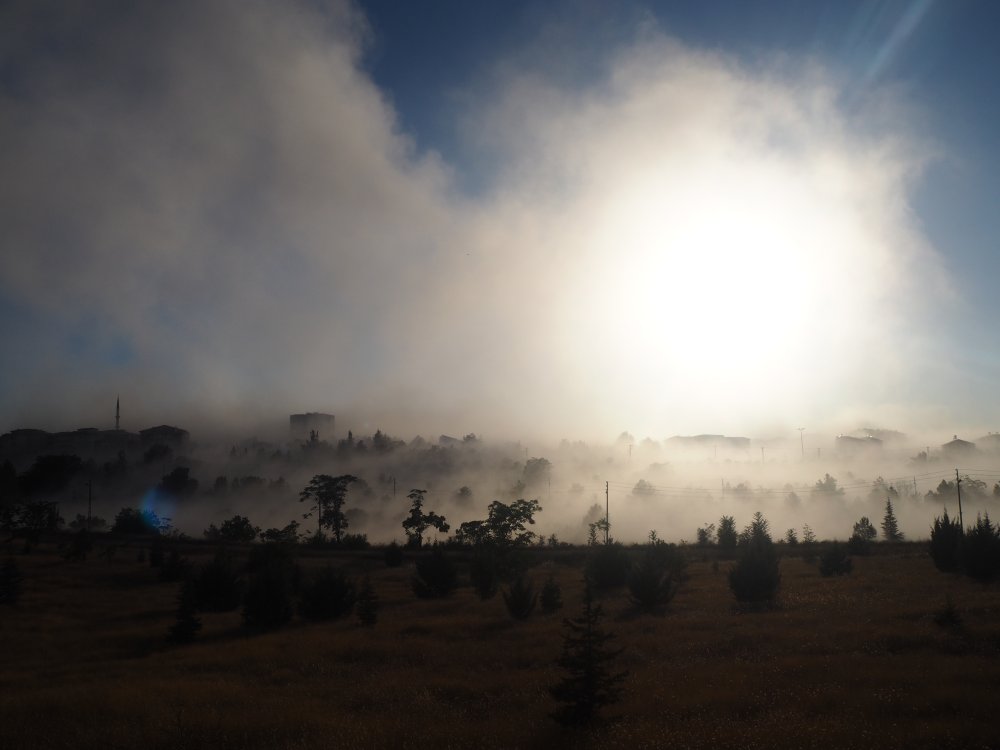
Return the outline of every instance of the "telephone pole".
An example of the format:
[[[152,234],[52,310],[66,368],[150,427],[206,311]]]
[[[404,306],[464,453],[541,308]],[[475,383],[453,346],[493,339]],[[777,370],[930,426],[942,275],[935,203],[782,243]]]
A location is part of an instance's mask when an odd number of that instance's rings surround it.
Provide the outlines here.
[[[804,462],[804,439],[803,435],[805,427],[801,427],[797,428],[800,433],[800,441],[801,457]]]

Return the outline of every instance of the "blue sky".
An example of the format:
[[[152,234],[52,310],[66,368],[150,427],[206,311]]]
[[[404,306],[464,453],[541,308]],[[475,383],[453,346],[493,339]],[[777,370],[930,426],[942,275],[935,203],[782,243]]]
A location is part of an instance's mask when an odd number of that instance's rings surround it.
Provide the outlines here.
[[[628,430],[660,437],[682,431],[780,432],[806,421],[838,433],[865,421],[914,431],[998,428],[1000,411],[992,402],[1000,367],[997,297],[1000,175],[999,5],[985,0],[844,2],[365,2],[220,3],[11,3],[0,15],[0,102],[3,220],[8,229],[0,275],[0,325],[9,353],[0,369],[2,428],[100,423],[118,391],[140,419],[265,421],[299,409],[363,414],[389,428],[595,436]],[[785,218],[772,200],[797,208]],[[672,215],[667,195],[687,211]]]

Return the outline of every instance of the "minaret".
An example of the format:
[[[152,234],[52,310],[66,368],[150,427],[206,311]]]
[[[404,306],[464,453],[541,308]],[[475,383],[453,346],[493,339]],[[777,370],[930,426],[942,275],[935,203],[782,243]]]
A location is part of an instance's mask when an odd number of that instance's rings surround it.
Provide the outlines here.
[[[116,403],[115,426],[116,431],[120,430],[120,396],[116,398]]]

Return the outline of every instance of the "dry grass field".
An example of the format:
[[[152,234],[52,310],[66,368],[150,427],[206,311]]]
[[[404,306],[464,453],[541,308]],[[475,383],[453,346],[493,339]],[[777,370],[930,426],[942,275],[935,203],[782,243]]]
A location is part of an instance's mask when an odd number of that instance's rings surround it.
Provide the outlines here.
[[[413,565],[387,569],[378,552],[329,557],[330,561],[370,575],[381,603],[378,625],[364,629],[354,617],[321,625],[299,621],[273,634],[246,633],[239,613],[201,615],[204,626],[194,645],[170,645],[164,638],[174,619],[179,584],[159,582],[156,571],[136,560],[134,548],[109,562],[94,555],[86,562],[64,562],[52,544],[16,559],[24,580],[19,604],[0,608],[0,746],[7,748],[226,748],[735,747],[940,748],[1000,747],[1000,599],[997,588],[938,573],[918,543],[855,559],[852,576],[828,580],[796,556],[783,557],[780,605],[767,611],[738,609],[726,583],[727,561],[714,566],[696,554],[666,615],[639,615],[631,608],[625,591],[603,596],[604,626],[616,632],[621,666],[629,671],[623,702],[606,711],[601,722],[583,729],[565,729],[549,717],[555,706],[547,690],[558,679],[563,617],[579,615],[582,587],[581,555],[539,551],[531,573],[537,586],[552,572],[563,588],[564,609],[553,615],[534,614],[524,623],[511,620],[500,596],[482,603],[467,585],[445,600],[418,600],[409,588]],[[962,619],[958,627],[941,627],[933,619],[950,595]],[[184,553],[196,561],[211,554],[208,547],[191,546]],[[323,553],[304,553],[305,568],[325,562]]]

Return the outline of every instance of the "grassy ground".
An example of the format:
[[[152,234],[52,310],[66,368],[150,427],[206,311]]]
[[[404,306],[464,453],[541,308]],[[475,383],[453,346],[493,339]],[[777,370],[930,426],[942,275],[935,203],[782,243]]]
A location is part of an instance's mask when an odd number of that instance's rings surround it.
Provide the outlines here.
[[[51,546],[16,558],[25,582],[18,606],[0,608],[0,746],[14,748],[471,747],[882,747],[998,747],[997,696],[1000,685],[1000,599],[997,588],[939,574],[919,545],[902,545],[887,553],[856,559],[852,576],[827,580],[796,556],[783,558],[781,603],[767,612],[736,608],[724,575],[729,563],[692,562],[682,587],[665,616],[635,614],[624,591],[604,596],[605,625],[617,633],[621,667],[629,670],[624,699],[598,724],[582,730],[564,729],[548,717],[554,706],[547,688],[558,680],[563,616],[578,616],[583,585],[579,556],[540,554],[532,574],[538,586],[551,571],[563,587],[564,609],[555,615],[536,614],[523,623],[510,620],[500,597],[482,603],[467,586],[445,600],[417,600],[410,589],[411,567],[388,569],[377,555],[340,556],[333,561],[370,574],[381,603],[378,625],[368,630],[351,619],[313,626],[299,621],[276,633],[254,636],[243,631],[239,613],[201,615],[204,627],[196,644],[175,647],[164,640],[174,615],[179,584],[158,582],[156,572],[129,553],[108,561],[64,562]],[[933,622],[950,594],[963,623],[949,629]],[[209,550],[193,548],[187,554],[206,556]],[[314,553],[305,564],[323,563]]]

